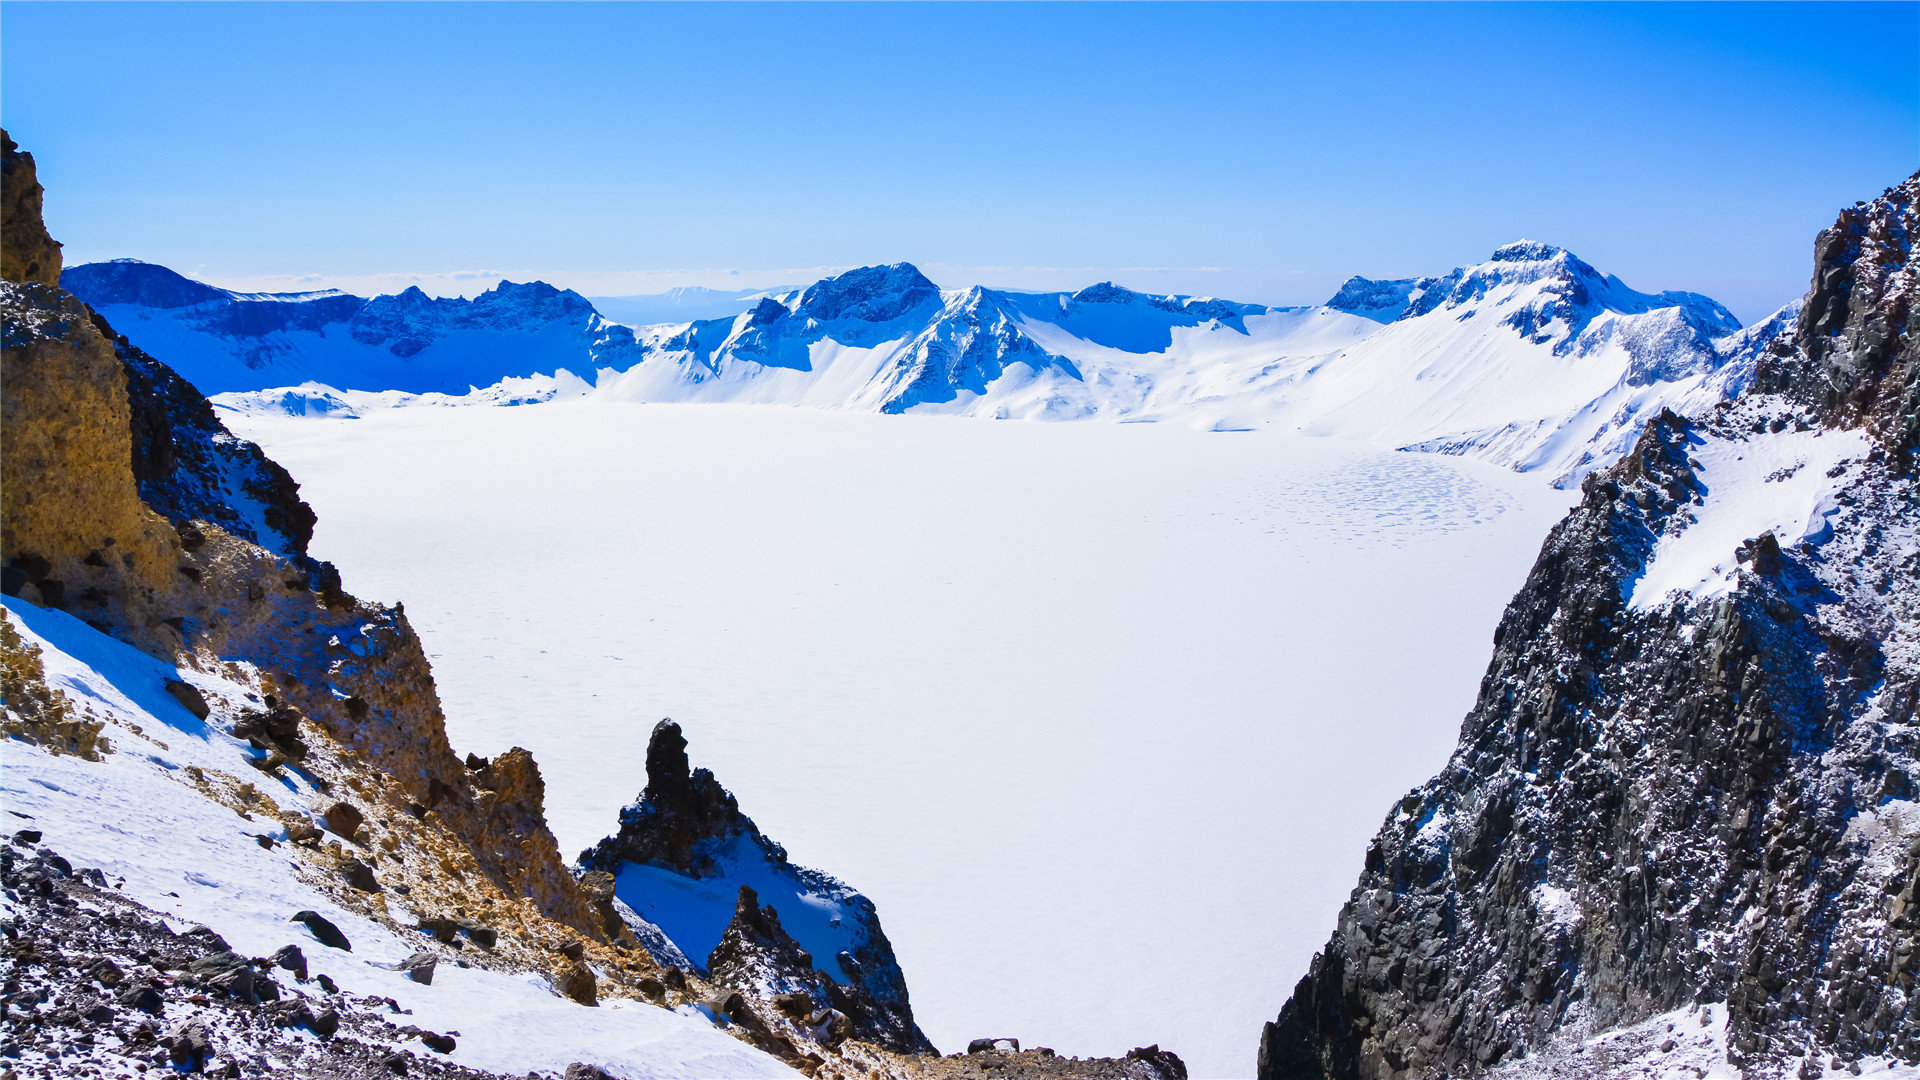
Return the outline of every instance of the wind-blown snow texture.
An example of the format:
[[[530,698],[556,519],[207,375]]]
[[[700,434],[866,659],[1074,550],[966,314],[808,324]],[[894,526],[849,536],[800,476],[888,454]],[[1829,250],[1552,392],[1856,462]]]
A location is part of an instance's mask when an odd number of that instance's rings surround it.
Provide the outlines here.
[[[737,315],[632,330],[607,323],[583,298],[539,285],[503,285],[473,301],[429,300],[416,291],[366,301],[337,295],[247,296],[213,289],[144,263],[90,264],[68,270],[62,280],[150,350],[180,357],[185,375],[208,392],[269,390],[275,405],[250,394],[223,402],[234,408],[302,408],[278,388],[314,381],[305,398],[343,397],[340,391],[486,391],[460,400],[472,404],[519,404],[576,395],[616,401],[786,404],[882,413],[943,413],[1000,418],[1168,421],[1220,430],[1263,428],[1362,439],[1388,446],[1469,455],[1566,483],[1622,455],[1646,419],[1663,408],[1695,411],[1742,389],[1763,333],[1744,332],[1720,304],[1691,293],[1641,294],[1552,245],[1524,241],[1498,249],[1490,261],[1439,277],[1396,281],[1350,280],[1325,307],[1275,308],[1204,298],[1142,294],[1104,282],[1073,293],[1026,294],[979,288],[942,291],[909,263],[861,268],[782,294],[761,296]],[[508,377],[552,376],[552,383],[492,386]],[[384,405],[448,403],[388,395]]]
[[[1180,1053],[1198,1078],[1249,1075],[1249,1039],[1323,938],[1325,917],[1345,898],[1376,811],[1443,761],[1497,619],[1566,495],[1486,464],[1265,432],[1221,436],[1168,425],[1012,424],[737,406],[635,406],[572,400],[540,408],[382,410],[352,421],[230,416],[297,475],[321,519],[314,546],[371,595],[401,597],[432,658],[455,739],[483,754],[523,744],[543,763],[548,817],[568,852],[598,842],[639,787],[651,727],[672,715],[710,767],[799,864],[827,868],[875,901],[910,989],[915,1019],[943,1051],[995,1034],[1086,1056],[1154,1042]],[[738,881],[703,903],[652,918],[705,917],[704,949]]]
[[[1447,769],[1399,801],[1367,852],[1365,869],[1335,932],[1259,1044],[1262,1079],[1453,1076],[1509,1062],[1508,1075],[1621,1076],[1585,1036],[1712,1003],[1724,1010],[1725,1046],[1716,1063],[1749,1077],[1812,1076],[1920,1060],[1920,998],[1914,985],[1920,861],[1915,705],[1920,696],[1920,338],[1914,335],[1919,280],[1911,260],[1920,174],[1871,203],[1849,209],[1816,242],[1814,286],[1791,330],[1765,342],[1747,394],[1693,419],[1663,413],[1621,464],[1588,478],[1582,503],[1553,533],[1499,627],[1494,657]]]

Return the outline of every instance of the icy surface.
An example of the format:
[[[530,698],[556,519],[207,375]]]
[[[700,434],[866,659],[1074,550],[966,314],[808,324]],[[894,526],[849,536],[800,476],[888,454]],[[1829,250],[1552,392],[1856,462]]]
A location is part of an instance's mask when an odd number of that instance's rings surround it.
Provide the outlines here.
[[[382,965],[396,965],[418,946],[336,905],[298,878],[284,846],[271,852],[255,844],[256,834],[285,840],[281,825],[260,815],[249,820],[203,796],[181,778],[190,767],[259,779],[244,763],[246,744],[193,717],[163,689],[168,679],[184,678],[212,700],[245,698],[245,688],[212,676],[177,669],[97,632],[62,612],[0,598],[24,640],[41,648],[47,685],[65,693],[78,709],[112,721],[106,732],[114,750],[100,763],[52,755],[24,742],[9,741],[0,760],[0,799],[9,811],[29,817],[48,845],[80,866],[98,867],[134,899],[176,920],[176,932],[197,923],[211,926],[245,956],[267,956],[285,944],[301,945],[315,971],[326,973],[350,994],[388,996],[413,1013],[409,1022],[435,1031],[460,1031],[454,1062],[508,1074],[563,1069],[573,1061],[596,1061],[624,1077],[792,1077],[786,1067],[696,1019],[641,1003],[615,1002],[588,1009],[553,994],[543,978],[442,965],[426,987]],[[342,929],[353,946],[350,953],[322,947],[288,917],[299,910],[315,910]],[[322,798],[284,778],[270,793],[283,808],[303,808]]]
[[[562,401],[532,409],[385,409],[356,420],[229,416],[296,476],[321,517],[314,553],[337,562],[358,595],[404,602],[434,661],[456,747],[488,755],[521,744],[537,754],[561,850],[575,852],[615,829],[618,810],[642,788],[648,732],[665,715],[685,725],[696,753],[797,863],[825,870],[872,898],[900,959],[921,1025],[944,1051],[998,1033],[1084,1056],[1157,1042],[1183,1055],[1196,1078],[1248,1076],[1264,1012],[1292,988],[1352,885],[1367,838],[1393,802],[1445,762],[1485,664],[1493,625],[1568,497],[1539,481],[1472,461],[1265,432],[1219,435],[1171,425],[1011,424],[739,406],[648,406]]]

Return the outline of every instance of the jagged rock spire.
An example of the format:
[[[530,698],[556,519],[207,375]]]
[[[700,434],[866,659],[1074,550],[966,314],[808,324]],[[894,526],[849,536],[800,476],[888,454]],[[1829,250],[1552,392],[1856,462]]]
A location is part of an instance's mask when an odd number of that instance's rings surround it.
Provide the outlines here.
[[[38,181],[33,157],[19,148],[4,130],[0,130],[0,198],[4,198],[4,207],[0,209],[0,278],[13,282],[58,285],[61,269],[61,245],[52,239],[45,228],[42,215],[44,190]]]

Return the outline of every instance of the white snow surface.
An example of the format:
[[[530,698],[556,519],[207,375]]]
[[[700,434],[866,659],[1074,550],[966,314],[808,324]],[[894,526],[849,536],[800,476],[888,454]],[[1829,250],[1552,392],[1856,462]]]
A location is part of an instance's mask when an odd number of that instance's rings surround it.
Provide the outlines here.
[[[329,974],[347,994],[388,996],[413,1013],[408,1022],[437,1032],[459,1031],[452,1061],[509,1074],[561,1070],[582,1059],[635,1078],[732,1078],[793,1076],[792,1070],[714,1028],[709,1021],[634,1002],[610,1002],[588,1009],[556,995],[539,975],[510,975],[443,963],[424,987],[387,967],[407,958],[418,946],[334,904],[298,878],[284,847],[270,852],[255,844],[256,834],[286,840],[280,823],[258,815],[248,820],[197,792],[179,776],[188,766],[262,780],[242,763],[250,756],[244,743],[195,718],[164,690],[167,679],[184,679],[212,700],[244,701],[245,687],[205,673],[175,668],[104,635],[62,612],[0,597],[22,639],[41,648],[47,684],[110,725],[105,732],[114,750],[100,763],[50,754],[25,742],[7,741],[0,763],[0,790],[6,809],[29,816],[46,844],[80,867],[98,867],[129,896],[165,915],[177,933],[196,923],[211,926],[245,956],[267,955],[289,943],[300,945],[314,972]],[[345,953],[321,945],[288,917],[302,909],[316,910],[343,930],[353,949]],[[286,779],[270,793],[281,806],[317,812],[317,794]]]
[[[632,405],[565,399],[535,408],[385,409],[352,421],[234,413],[227,420],[291,471],[320,516],[312,551],[337,563],[357,596],[404,603],[434,662],[455,746],[488,755],[522,744],[537,755],[562,852],[575,853],[615,829],[617,810],[640,792],[649,729],[664,715],[684,725],[695,765],[709,767],[795,862],[828,872],[872,898],[903,966],[918,1021],[942,1050],[1004,1033],[1075,1055],[1114,1054],[1154,1042],[1182,1054],[1197,1079],[1251,1076],[1258,1036],[1327,936],[1383,814],[1446,761],[1488,658],[1492,629],[1568,494],[1480,462],[1272,432],[1218,434],[1159,424],[1003,424],[740,405]]]
[[[1729,592],[1738,577],[1737,549],[1746,541],[1771,531],[1782,547],[1823,540],[1829,532],[1828,518],[1841,510],[1834,497],[1845,476],[1828,474],[1844,464],[1864,460],[1872,446],[1863,432],[1816,429],[1802,432],[1786,431],[1748,439],[1703,438],[1689,453],[1691,468],[1707,490],[1702,501],[1677,517],[1659,541],[1645,571],[1633,584],[1628,603],[1637,611],[1657,606],[1676,592],[1700,600]]]

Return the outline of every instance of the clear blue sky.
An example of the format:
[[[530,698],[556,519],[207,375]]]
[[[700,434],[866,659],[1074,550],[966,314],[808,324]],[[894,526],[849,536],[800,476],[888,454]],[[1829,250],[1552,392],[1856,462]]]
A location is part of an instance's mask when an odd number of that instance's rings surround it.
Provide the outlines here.
[[[1751,320],[1806,289],[1813,235],[1844,205],[1871,196],[1920,167],[1920,5],[1176,5],[54,4],[0,5],[0,120],[40,161],[50,226],[73,262],[126,255],[157,261],[223,284],[284,285],[303,279],[367,289],[419,279],[438,292],[470,291],[497,276],[538,277],[603,295],[688,283],[757,286],[804,280],[818,269],[906,259],[942,282],[1064,288],[1099,280],[1263,302],[1317,302],[1345,277],[1436,274],[1522,235],[1563,244],[1637,288],[1702,290]]]

